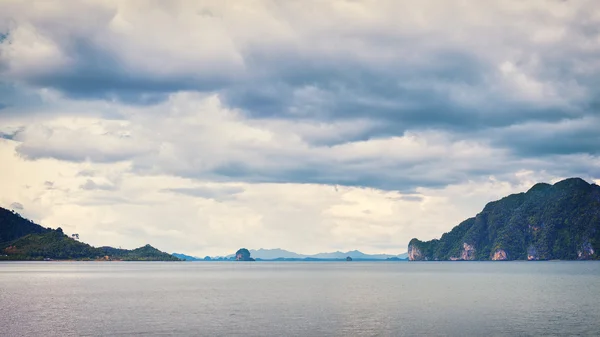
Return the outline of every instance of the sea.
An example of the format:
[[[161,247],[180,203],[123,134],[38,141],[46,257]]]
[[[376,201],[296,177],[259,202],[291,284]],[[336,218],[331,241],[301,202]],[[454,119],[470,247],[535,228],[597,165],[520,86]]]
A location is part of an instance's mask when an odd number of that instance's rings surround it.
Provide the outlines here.
[[[493,262],[145,262],[0,262],[0,336],[600,336],[600,261]]]

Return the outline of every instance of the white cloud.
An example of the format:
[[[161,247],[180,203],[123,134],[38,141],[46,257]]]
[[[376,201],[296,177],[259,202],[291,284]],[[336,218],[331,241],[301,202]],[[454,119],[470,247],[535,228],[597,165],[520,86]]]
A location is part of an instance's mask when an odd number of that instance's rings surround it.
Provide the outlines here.
[[[43,74],[54,71],[57,68],[61,68],[68,65],[68,61],[61,51],[59,47],[50,39],[39,34],[33,26],[29,25],[23,25],[10,32],[9,41],[0,45],[0,64],[4,64],[9,70],[8,76],[15,77],[28,77],[29,73]],[[27,43],[20,43],[20,41],[27,41]]]
[[[174,80],[201,82],[216,91],[225,83],[243,83],[250,86],[265,79],[275,81],[295,72],[335,69],[340,65],[361,67],[381,73],[397,73],[401,82],[405,72],[412,69],[423,72],[423,79],[428,81],[426,73],[459,54],[472,55],[472,59],[485,65],[502,68],[496,73],[486,74],[489,86],[503,76],[510,75],[507,85],[485,92],[496,100],[511,100],[517,90],[538,102],[546,97],[556,100],[565,95],[563,84],[544,78],[543,71],[552,66],[552,58],[597,51],[600,46],[577,29],[582,22],[593,24],[600,7],[593,1],[570,2],[534,1],[524,4],[518,1],[472,3],[467,6],[433,1],[331,1],[326,3],[311,1],[295,4],[291,2],[250,1],[233,4],[213,1],[189,1],[155,2],[151,5],[113,0],[104,1],[73,2],[68,6],[58,3],[18,1],[6,2],[0,17],[11,23],[0,28],[9,31],[10,44],[3,42],[0,63],[7,67],[5,76],[16,81],[44,77],[35,82],[44,86],[53,84],[42,75],[59,69],[65,73],[77,63],[86,70],[96,67],[107,72],[120,73],[121,78],[136,77],[169,81]],[[427,83],[445,82],[461,82],[438,78]],[[574,95],[585,95],[573,82]],[[471,85],[470,90],[482,90]],[[462,69],[455,69],[458,77]]]
[[[264,123],[247,118],[238,111],[222,107],[219,97],[179,92],[163,103],[152,107],[132,107],[113,105],[123,120],[110,120],[98,118],[58,118],[16,127],[21,129],[13,139],[20,143],[15,150],[27,159],[50,158],[78,162],[88,161],[95,163],[122,161],[131,165],[136,172],[172,175],[204,179],[224,179],[232,181],[333,182],[355,185],[373,185],[386,189],[409,188],[415,184],[413,180],[438,184],[453,181],[473,170],[493,171],[496,164],[512,160],[506,151],[492,148],[480,141],[457,139],[454,135],[437,131],[407,132],[402,136],[352,141],[336,145],[318,144],[330,134],[332,140],[338,135],[350,135],[372,127],[369,123],[322,123],[317,127],[313,124],[280,119]]]
[[[153,147],[152,141],[136,139],[135,128],[130,127],[130,123],[126,121],[116,121],[87,118],[58,118],[41,123],[29,124],[16,134],[14,139],[21,143],[17,148],[18,153],[30,159],[35,159],[47,157],[73,161],[84,161],[88,160],[96,162],[128,160],[132,157],[151,151]]]

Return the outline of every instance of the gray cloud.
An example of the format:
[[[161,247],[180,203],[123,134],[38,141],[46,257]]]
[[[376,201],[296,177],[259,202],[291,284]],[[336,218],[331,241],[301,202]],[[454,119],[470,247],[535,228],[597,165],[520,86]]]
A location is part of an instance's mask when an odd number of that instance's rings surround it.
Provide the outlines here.
[[[576,120],[567,120],[557,123],[526,123],[514,126],[504,129],[488,131],[486,137],[492,139],[493,144],[511,149],[517,155],[523,157],[539,157],[557,155],[580,154],[587,154],[595,156],[600,155],[600,132],[598,132],[600,124],[600,118],[585,118]]]
[[[550,43],[531,43],[518,28],[507,27],[478,32],[468,21],[458,23],[472,34],[472,42],[459,39],[453,44],[446,27],[433,25],[426,30],[391,31],[386,21],[356,30],[318,30],[307,37],[303,22],[286,16],[287,5],[280,12],[270,9],[264,14],[275,20],[291,19],[288,23],[304,44],[301,51],[291,38],[275,46],[254,40],[234,46],[245,63],[241,71],[230,73],[227,62],[219,72],[190,66],[189,71],[181,73],[150,69],[137,69],[126,61],[127,53],[135,53],[134,45],[124,45],[124,49],[116,49],[94,34],[114,34],[107,28],[119,9],[103,9],[98,11],[90,27],[79,32],[75,24],[66,34],[46,21],[33,22],[38,29],[48,29],[42,33],[75,62],[66,67],[28,73],[17,79],[35,86],[56,88],[71,97],[86,99],[115,99],[136,104],[154,104],[165,99],[169,93],[185,90],[219,92],[227,103],[255,118],[285,117],[330,120],[366,117],[387,122],[387,127],[372,130],[372,136],[401,133],[407,129],[424,128],[460,129],[505,126],[529,120],[557,120],[570,117],[572,113],[559,106],[537,102],[525,102],[508,95],[513,88],[501,88],[494,86],[504,80],[498,69],[502,61],[511,61],[533,80],[559,86],[561,82],[579,83],[584,89],[596,91],[598,70],[582,72],[575,70],[597,59],[598,51],[588,51],[580,45],[593,41],[598,36],[593,24],[592,11],[581,10],[579,14],[562,22],[552,22],[566,29],[569,36]],[[486,50],[476,44],[493,38],[513,40],[500,41]],[[300,95],[307,87],[317,88],[322,99]],[[579,104],[588,105],[597,92],[588,92]],[[200,16],[196,20],[217,25],[222,23]],[[547,12],[535,7],[537,16],[551,18]],[[338,40],[338,48],[332,51],[324,47]],[[543,20],[529,29],[546,29]],[[340,13],[333,11],[331,20],[339,20]],[[515,47],[522,51],[516,57],[510,53]],[[230,38],[234,40],[238,31],[232,30]],[[494,18],[501,24],[503,13]],[[301,12],[299,20],[308,20]],[[205,7],[201,12],[213,12]],[[477,102],[464,102],[473,98]],[[90,12],[96,8],[84,8]]]
[[[143,154],[153,150],[150,146],[147,139],[141,142],[122,131],[120,126],[113,126],[114,122],[101,120],[98,124],[86,125],[74,128],[59,127],[40,124],[31,124],[14,134],[12,138],[20,143],[16,149],[21,156],[27,159],[33,160],[47,158],[53,158],[66,161],[79,162],[89,161],[98,162],[114,162],[128,160],[137,155]],[[98,126],[102,127],[102,132],[97,131],[90,134],[90,130]]]
[[[14,130],[16,131],[4,132],[0,132],[0,138],[4,139],[13,140],[14,140],[16,135],[17,135],[20,130]]]
[[[168,70],[173,64],[152,52],[161,52],[160,48],[152,47],[152,51],[134,50],[135,41],[139,41],[138,47],[148,43],[155,44],[154,37],[142,28],[133,32],[136,36],[127,36],[113,30],[111,26],[119,12],[127,11],[127,6],[106,6],[90,3],[73,4],[75,10],[89,14],[85,20],[74,20],[63,11],[58,10],[51,14],[41,13],[37,16],[29,16],[25,13],[34,13],[36,9],[27,8],[26,3],[7,6],[5,15],[13,15],[13,27],[6,33],[0,35],[0,47],[4,46],[5,53],[9,55],[17,54],[22,43],[28,44],[27,39],[35,39],[51,51],[57,66],[52,66],[50,60],[47,67],[21,68],[14,59],[0,57],[0,69],[8,80],[38,88],[53,88],[69,98],[87,100],[106,100],[141,105],[152,105],[165,100],[169,94],[183,90],[212,91],[221,88],[232,79],[230,71],[231,67],[219,69],[219,65],[231,66],[226,58],[218,56],[203,60],[199,57],[194,61],[207,67],[201,70],[189,68],[173,72]],[[134,15],[131,19],[153,27],[153,22],[146,22],[143,16]],[[150,59],[154,64],[150,66],[141,64]],[[139,53],[134,60],[130,59],[132,53]],[[169,10],[170,4],[164,4],[162,9]],[[170,57],[180,54],[171,52]]]
[[[146,73],[133,71],[118,60],[120,56],[106,50],[83,37],[70,43],[64,52],[69,55],[77,62],[69,68],[36,75],[28,79],[29,84],[39,87],[50,87],[59,90],[70,98],[83,99],[117,100],[125,103],[147,105],[151,105],[164,101],[169,93],[184,90],[212,91],[223,85],[223,81],[217,78],[213,79],[199,79],[192,76],[170,77],[162,77]]]
[[[10,208],[12,209],[19,210],[23,210],[24,208],[22,204],[17,202],[14,202],[10,204]]]
[[[312,14],[285,2],[277,6],[258,4],[254,16],[238,17],[226,7],[189,8],[183,13],[165,3],[164,14],[151,23],[128,9],[126,4],[102,7],[82,3],[80,10],[95,14],[86,21],[73,20],[61,25],[62,14],[46,17],[20,13],[16,26],[0,42],[6,55],[19,55],[19,46],[34,38],[27,29],[32,29],[53,54],[46,56],[48,68],[25,67],[27,58],[0,58],[0,68],[7,81],[0,89],[0,103],[13,107],[12,93],[23,89],[15,85],[56,90],[68,99],[116,101],[134,105],[135,113],[122,112],[122,117],[134,118],[142,132],[124,141],[119,133],[89,135],[87,131],[44,128],[1,136],[21,142],[16,151],[27,159],[53,158],[69,161],[113,162],[130,161],[135,172],[156,172],[221,181],[276,182],[300,182],[371,187],[409,191],[419,186],[440,187],[477,176],[500,175],[522,169],[597,176],[600,93],[598,5],[593,2],[528,4],[528,10],[513,11],[512,3],[473,5],[459,13],[443,8],[421,23],[410,12],[420,12],[430,4],[404,6],[405,17],[400,22],[389,14],[399,12],[399,1],[381,2],[381,8],[371,8],[359,1],[352,4],[370,15],[354,17],[354,26],[340,25],[352,14],[334,6],[322,5],[320,14]],[[212,111],[201,111],[210,122],[191,126],[173,121],[179,118],[196,118],[195,112],[182,112],[167,104],[180,91],[215,93],[223,107],[233,109],[240,117],[233,122],[250,125],[274,135],[269,145],[229,141],[238,136],[209,131],[223,121],[209,119]],[[422,158],[393,157],[405,149],[403,143],[386,152],[373,147],[354,156],[340,146],[429,132],[445,135],[446,148],[422,136]],[[300,132],[293,127],[301,123],[330,125],[328,132]],[[209,197],[212,191],[174,190],[170,192]],[[120,29],[118,16],[126,17],[136,28]],[[360,122],[365,126],[348,132],[338,125]],[[288,132],[299,141],[276,145]],[[556,163],[556,158],[589,158],[571,163]],[[451,150],[462,142],[474,149]],[[153,114],[153,124],[137,116]],[[183,31],[201,32],[189,39]],[[473,16],[490,23],[483,28]],[[570,12],[557,18],[552,11]],[[155,38],[163,44],[156,49]],[[178,130],[168,136],[169,128]]]
[[[120,161],[129,160],[135,154],[131,152],[104,151],[97,149],[86,151],[68,152],[67,148],[56,148],[52,149],[42,145],[31,146],[27,145],[19,145],[17,148],[18,153],[25,158],[30,160],[34,160],[48,158],[52,158],[64,161],[83,162],[90,160],[96,162],[103,162],[110,163]]]
[[[80,189],[85,190],[108,190],[106,191],[115,190],[115,186],[107,184],[99,184],[95,182],[91,179],[87,179],[85,183],[81,185],[80,184]]]
[[[94,177],[96,173],[95,171],[91,170],[80,170],[82,171],[78,172],[77,176],[88,177]]]
[[[226,186],[219,186],[215,187],[204,187],[182,188],[171,188],[161,190],[165,192],[181,194],[194,197],[199,197],[209,199],[220,200],[231,199],[236,195],[244,192],[244,189],[240,187]]]
[[[403,195],[397,198],[400,200],[415,202],[422,202],[423,200],[423,196],[417,195]]]

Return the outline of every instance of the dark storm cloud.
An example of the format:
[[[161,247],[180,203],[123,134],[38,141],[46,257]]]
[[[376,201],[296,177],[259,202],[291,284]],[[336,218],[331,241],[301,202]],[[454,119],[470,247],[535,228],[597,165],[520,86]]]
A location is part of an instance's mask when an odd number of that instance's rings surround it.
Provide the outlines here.
[[[250,64],[254,68],[266,68],[266,63],[271,65],[272,77],[248,85],[239,83],[222,90],[224,101],[233,107],[242,109],[250,118],[263,119],[278,118],[327,122],[367,118],[380,123],[354,138],[340,140],[335,143],[367,139],[374,137],[401,135],[408,130],[436,129],[462,133],[467,137],[475,129],[499,128],[530,121],[554,122],[573,116],[573,112],[564,108],[533,102],[511,100],[493,93],[491,88],[500,75],[494,65],[487,63],[468,53],[454,50],[442,50],[427,56],[428,60],[417,64],[394,62],[383,68],[342,58],[336,61],[295,59],[298,62],[290,62],[294,55],[288,56],[283,68],[278,59],[259,59],[260,65]],[[459,101],[461,92],[475,97],[478,101],[472,104]]]
[[[261,55],[262,58],[253,57],[247,66],[252,69],[265,69],[266,77],[253,79],[252,83],[239,83],[224,90],[224,99],[233,106],[241,108],[250,116],[258,118],[267,117],[309,118],[327,120],[341,118],[369,117],[391,120],[404,117],[400,114],[406,110],[409,118],[414,118],[410,113],[419,113],[449,102],[446,92],[435,90],[434,85],[449,85],[458,84],[474,87],[486,85],[485,78],[490,66],[482,62],[472,55],[458,51],[446,50],[429,56],[430,60],[424,64],[416,64],[411,61],[392,61],[382,65],[352,59],[352,55],[343,55],[321,59],[317,54],[308,59],[293,54],[271,55]],[[307,92],[307,97],[298,97],[299,92],[307,88],[317,89],[316,93]],[[430,106],[420,107],[424,103],[428,103],[423,99],[429,99]],[[452,120],[453,116],[447,116],[445,120]]]
[[[133,70],[120,60],[121,56],[85,39],[81,38],[73,41],[65,47],[65,52],[75,61],[73,65],[65,69],[59,69],[40,74],[34,74],[26,80],[29,84],[39,87],[49,87],[59,90],[68,97],[78,99],[100,99],[115,100],[130,104],[151,105],[159,103],[165,100],[169,93],[185,90],[212,91],[223,86],[225,81],[217,76],[210,78],[200,78],[192,76],[167,77]]]
[[[476,173],[490,174],[500,172],[505,169],[504,165],[492,163],[482,164],[476,164],[466,169],[459,169],[451,164],[444,166],[444,159],[416,165],[394,163],[387,165],[381,165],[379,161],[362,160],[354,163],[337,163],[333,161],[307,162],[298,161],[294,168],[286,168],[275,165],[268,167],[258,167],[236,161],[229,162],[214,169],[210,172],[221,180],[239,181],[241,180],[256,183],[306,183],[362,187],[371,187],[386,190],[394,190],[406,193],[413,192],[416,187],[440,187],[467,180],[470,175]],[[270,158],[265,160],[274,163],[286,162],[280,159]],[[191,177],[195,176],[193,172],[179,172],[179,174]]]
[[[1,77],[1,69],[0,72],[0,117],[7,116],[17,116],[30,115],[44,111],[42,108],[40,111],[39,107],[49,105],[48,103],[43,101],[39,95],[8,81],[7,79]]]
[[[137,68],[123,60],[137,51],[123,43],[124,51],[111,48],[84,34],[73,34],[56,45],[71,61],[70,66],[29,73],[13,80],[35,87],[56,89],[69,98],[85,100],[114,100],[136,105],[156,105],[178,91],[216,92],[222,104],[241,112],[240,122],[258,124],[275,120],[290,123],[297,121],[328,124],[370,121],[363,129],[339,136],[324,137],[308,133],[297,136],[310,150],[289,155],[268,153],[269,147],[257,148],[254,158],[227,158],[206,171],[192,164],[178,175],[198,178],[208,176],[218,181],[285,182],[335,184],[410,191],[417,186],[436,187],[467,180],[472,176],[501,175],[524,167],[555,172],[567,172],[551,161],[561,156],[586,155],[593,159],[600,155],[600,120],[592,117],[600,114],[600,70],[596,65],[600,55],[597,45],[600,33],[592,12],[582,11],[574,17],[560,23],[550,12],[541,11],[531,17],[532,25],[505,26],[506,31],[501,31],[502,14],[489,24],[495,28],[474,26],[465,16],[466,25],[457,27],[467,38],[458,38],[452,28],[433,22],[396,31],[386,25],[344,30],[316,28],[317,32],[305,32],[299,22],[290,22],[290,39],[273,44],[235,36],[230,41],[233,47],[220,50],[206,58],[219,65],[209,69],[204,63],[165,56],[165,62],[189,61],[189,72],[170,72],[161,69]],[[313,159],[322,149],[349,142],[403,136],[410,132],[431,132],[450,135],[447,142],[471,141],[506,151],[505,157],[493,158],[427,158],[422,162],[373,160],[367,155],[354,161]],[[47,143],[32,147],[25,142],[16,149],[23,156],[30,159],[53,157],[61,160],[107,162],[133,159],[137,151],[99,150],[94,146],[76,151],[62,144],[50,148]],[[532,34],[555,26],[564,30],[564,36],[536,42]],[[12,106],[18,103],[13,97],[14,86],[0,87],[0,104]],[[572,172],[592,175],[595,165],[592,159],[571,165]],[[168,191],[211,198],[213,192],[200,189],[173,189]],[[243,66],[236,68],[229,56],[230,52],[241,58]],[[218,35],[213,42],[215,46],[226,37]],[[186,148],[184,133],[178,148]],[[191,49],[194,40],[181,44]],[[202,48],[209,55],[211,44]],[[185,156],[198,156],[196,151]],[[213,59],[225,59],[222,64]],[[183,162],[187,158],[172,158]]]
[[[421,52],[427,35],[406,37],[401,35],[370,33],[353,37],[372,50],[372,56],[382,53],[394,53],[397,57],[388,57],[381,60],[362,59],[350,53],[299,52],[289,45],[283,45],[276,48],[263,48],[259,45],[245,48],[242,54],[246,71],[232,77],[216,72],[195,72],[192,68],[188,74],[169,76],[135,70],[125,64],[117,52],[84,37],[74,38],[60,46],[74,63],[69,67],[31,74],[23,80],[32,85],[57,89],[69,97],[81,99],[114,99],[127,103],[148,105],[161,102],[171,93],[185,90],[218,92],[227,105],[240,109],[251,118],[281,118],[329,121],[369,118],[383,123],[358,139],[381,136],[400,135],[406,130],[431,128],[467,132],[471,129],[502,127],[534,120],[541,121],[555,121],[571,116],[564,108],[512,100],[492,92],[492,86],[500,80],[496,64],[467,48],[447,47],[439,40],[440,47]],[[536,56],[539,48],[541,68],[536,74],[539,78],[582,83],[592,88],[598,83],[596,73],[574,74],[574,60],[593,57],[589,53],[571,55],[530,45],[528,53]],[[592,41],[597,32],[590,23],[578,23],[571,30]],[[456,99],[460,92],[480,98],[475,104],[469,104]],[[317,92],[301,94],[306,88],[313,88]]]
[[[503,130],[496,133],[493,144],[511,149],[516,155],[524,157],[539,157],[555,155],[580,154],[600,155],[600,132],[598,128],[600,124],[599,120],[589,120],[588,124],[578,125],[557,130],[550,125],[538,124],[517,127],[513,129]]]
[[[405,59],[401,54],[410,52],[410,46],[397,47],[398,59],[381,62],[358,60],[352,55],[323,56],[318,53],[311,55],[297,54],[283,46],[281,50],[252,50],[244,54],[247,73],[231,77],[213,72],[208,74],[190,72],[186,75],[165,76],[133,70],[120,60],[121,56],[101,45],[85,38],[77,38],[64,45],[64,52],[74,61],[72,66],[33,74],[23,79],[33,86],[55,88],[71,98],[119,100],[126,103],[147,105],[162,102],[171,93],[183,90],[219,92],[227,105],[240,109],[251,118],[281,118],[329,121],[367,118],[385,123],[387,127],[379,127],[363,138],[402,133],[406,130],[418,128],[434,128],[464,131],[473,128],[505,126],[530,120],[557,120],[568,115],[564,110],[507,100],[490,94],[488,89],[497,79],[496,66],[466,50],[443,48],[429,52],[416,59]],[[472,95],[491,95],[474,106],[457,102],[452,90],[463,91]],[[306,88],[315,88],[316,93],[299,94]]]

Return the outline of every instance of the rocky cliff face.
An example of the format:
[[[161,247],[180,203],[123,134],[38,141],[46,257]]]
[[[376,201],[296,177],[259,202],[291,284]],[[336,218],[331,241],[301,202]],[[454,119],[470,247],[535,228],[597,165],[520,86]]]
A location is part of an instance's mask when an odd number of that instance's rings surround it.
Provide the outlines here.
[[[463,243],[463,249],[461,253],[461,259],[466,261],[469,260],[475,260],[476,254],[475,256],[476,251],[474,246],[466,243]]]
[[[495,251],[492,257],[492,260],[495,261],[501,261],[508,260],[508,257],[506,252],[502,249],[499,249]]]
[[[412,240],[409,244],[409,260],[540,260],[561,259],[565,260],[586,259],[600,259],[600,186],[588,183],[578,178],[569,178],[553,185],[541,183],[535,185],[525,193],[514,194],[487,204],[481,213],[464,221],[440,238],[429,241]]]
[[[539,257],[536,248],[533,246],[529,246],[527,252],[527,260],[531,261],[534,260],[539,260]]]
[[[409,261],[420,261],[425,260],[423,254],[419,248],[414,244],[409,244],[408,249],[408,255]]]
[[[590,243],[586,241],[581,246],[577,253],[578,259],[589,259],[594,256],[595,251]]]
[[[463,242],[463,246],[458,257],[453,256],[449,258],[449,260],[454,261],[466,261],[475,260],[476,254],[476,250],[474,246],[470,244],[464,243]]]

